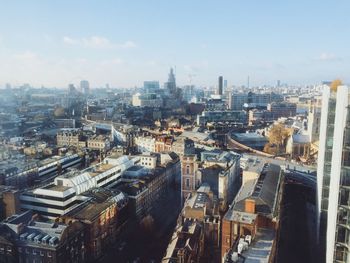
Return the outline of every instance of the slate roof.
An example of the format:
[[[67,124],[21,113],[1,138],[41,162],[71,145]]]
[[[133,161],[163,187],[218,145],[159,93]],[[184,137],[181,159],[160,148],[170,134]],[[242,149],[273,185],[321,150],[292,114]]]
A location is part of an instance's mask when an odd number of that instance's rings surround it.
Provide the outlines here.
[[[280,174],[281,168],[276,165],[270,164],[266,171],[263,171],[256,182],[253,189],[251,181],[246,183],[250,184],[251,190],[247,189],[246,191],[240,192],[245,195],[240,198],[241,194],[236,198],[236,202],[233,208],[234,211],[239,211],[244,212],[245,204],[245,199],[251,199],[255,200],[256,204],[256,213],[263,214],[267,216],[273,217],[275,208],[275,203],[277,196],[278,187],[280,179]]]

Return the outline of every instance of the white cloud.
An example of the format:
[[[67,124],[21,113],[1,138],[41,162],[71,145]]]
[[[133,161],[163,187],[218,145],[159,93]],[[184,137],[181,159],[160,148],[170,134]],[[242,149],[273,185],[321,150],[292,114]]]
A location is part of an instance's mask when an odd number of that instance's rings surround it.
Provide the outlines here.
[[[122,48],[133,48],[137,47],[136,43],[135,43],[132,41],[126,41],[125,43],[121,44],[119,44],[119,47]]]
[[[83,38],[81,41],[83,45],[84,46],[90,48],[95,48],[99,49],[112,48],[113,46],[113,44],[106,38],[97,36],[93,36],[88,38]]]
[[[73,39],[67,36],[64,36],[63,39],[63,43],[64,43],[68,45],[74,45],[78,44],[78,41],[75,39]]]
[[[337,61],[342,60],[334,54],[332,53],[324,52],[320,54],[321,55],[317,57],[316,60],[325,61]]]
[[[88,48],[101,49],[107,49],[118,48],[125,49],[134,48],[137,46],[134,42],[129,40],[124,42],[125,43],[114,43],[107,38],[105,37],[97,36],[93,36],[85,38],[72,38],[64,35],[63,39],[63,43],[67,45],[77,45]]]
[[[18,60],[30,60],[35,59],[37,58],[37,54],[31,51],[24,51],[26,52],[14,54],[13,57],[14,58]]]

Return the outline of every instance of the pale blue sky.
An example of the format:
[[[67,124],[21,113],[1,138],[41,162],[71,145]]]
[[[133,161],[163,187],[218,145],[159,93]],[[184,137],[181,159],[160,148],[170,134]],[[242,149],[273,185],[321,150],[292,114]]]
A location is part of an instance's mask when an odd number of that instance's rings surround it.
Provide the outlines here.
[[[82,78],[89,80],[92,86],[100,86],[106,83],[116,87],[140,86],[144,80],[159,80],[162,84],[166,79],[169,67],[176,66],[177,80],[180,85],[189,83],[189,74],[193,74],[193,83],[200,85],[216,85],[217,75],[224,75],[230,85],[244,85],[249,74],[252,85],[275,84],[277,79],[291,84],[318,83],[324,80],[340,78],[349,83],[350,57],[350,1],[344,0],[330,1],[270,1],[266,0],[218,1],[189,0],[185,1],[150,0],[144,1],[36,1],[2,1],[0,11],[0,86],[7,82],[18,84],[28,82],[35,85],[66,87],[69,82],[77,83]]]

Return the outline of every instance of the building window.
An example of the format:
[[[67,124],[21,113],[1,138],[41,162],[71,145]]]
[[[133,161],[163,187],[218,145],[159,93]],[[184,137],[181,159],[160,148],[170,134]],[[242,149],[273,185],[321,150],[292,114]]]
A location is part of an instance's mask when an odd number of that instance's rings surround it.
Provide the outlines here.
[[[188,178],[186,178],[186,187],[189,188],[190,186],[190,179]]]
[[[190,172],[190,166],[188,165],[186,165],[186,174],[189,174]]]
[[[47,255],[50,259],[52,257],[52,253],[49,251],[48,253],[47,251]]]

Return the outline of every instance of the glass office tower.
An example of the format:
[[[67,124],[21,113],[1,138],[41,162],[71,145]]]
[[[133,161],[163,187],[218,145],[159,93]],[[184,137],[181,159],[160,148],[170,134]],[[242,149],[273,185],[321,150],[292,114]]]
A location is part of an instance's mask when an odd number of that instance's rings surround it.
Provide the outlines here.
[[[319,239],[321,251],[325,251],[325,262],[350,262],[350,162],[350,131],[349,90],[348,86],[340,86],[336,89],[332,90],[326,86],[323,93],[321,118],[319,151],[317,173],[318,192],[319,230]]]

